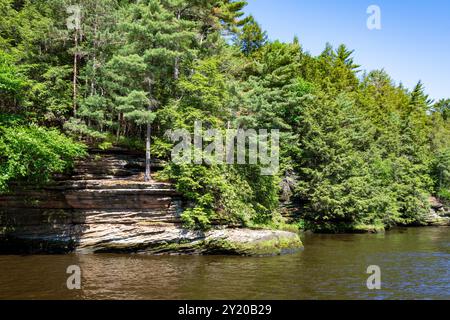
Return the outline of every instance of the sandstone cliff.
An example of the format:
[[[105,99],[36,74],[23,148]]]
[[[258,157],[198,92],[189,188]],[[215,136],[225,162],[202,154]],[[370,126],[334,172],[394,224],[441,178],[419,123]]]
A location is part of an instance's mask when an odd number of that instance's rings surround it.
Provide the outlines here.
[[[143,159],[119,150],[115,152],[105,153],[98,151],[88,159],[77,163],[73,175],[61,177],[54,183],[39,189],[29,186],[16,187],[13,193],[0,195],[0,252],[68,252],[76,250],[82,252],[126,252],[159,254],[168,253],[242,254],[246,255],[261,254],[279,254],[300,248],[301,244],[298,235],[286,232],[276,231],[218,228],[207,232],[182,229],[180,217],[186,204],[170,183],[137,183],[144,164]],[[153,163],[154,169],[159,169],[160,163]]]

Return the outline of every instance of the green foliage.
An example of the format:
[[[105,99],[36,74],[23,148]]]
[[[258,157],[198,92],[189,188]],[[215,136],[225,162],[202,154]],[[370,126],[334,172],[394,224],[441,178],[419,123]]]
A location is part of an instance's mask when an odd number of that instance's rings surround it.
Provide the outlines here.
[[[18,69],[14,64],[13,58],[0,49],[0,111],[1,111],[7,108],[16,108],[21,101],[27,82],[25,78],[20,74]]]
[[[352,101],[345,96],[339,96],[333,102],[322,99],[312,100],[304,110],[304,116],[300,124],[301,148],[303,153],[299,164],[300,181],[297,188],[298,194],[307,204],[305,217],[317,223],[330,221],[359,222],[366,220],[369,215],[377,214],[375,206],[382,202],[378,197],[368,165],[369,157],[365,152],[369,147],[373,133],[368,123]]]
[[[266,32],[262,31],[261,27],[255,20],[252,15],[247,18],[247,23],[243,27],[241,32],[236,40],[237,44],[245,55],[249,55],[253,53],[261,48],[267,43],[268,37]]]
[[[255,172],[260,168],[229,166],[225,165],[217,166],[193,165],[181,165],[169,164],[161,174],[161,178],[169,179],[176,182],[177,190],[184,194],[191,202],[191,206],[183,213],[182,218],[187,227],[207,229],[214,222],[218,222],[233,225],[256,225],[267,224],[271,222],[278,205],[277,184],[273,177],[261,177],[257,178],[259,173]]]
[[[443,199],[449,201],[450,199],[450,148],[437,154],[434,160],[433,167],[433,171],[435,179],[435,186],[438,196]]]
[[[248,225],[269,224],[277,214],[279,182],[277,177],[271,177],[261,176],[259,166],[245,165],[199,165],[191,164],[177,165],[170,162],[160,176],[175,183],[178,190],[191,201],[191,206],[183,214],[183,221],[189,227],[206,229],[215,222],[225,223],[235,225]],[[220,61],[216,56],[196,62],[194,72],[191,76],[181,78],[177,87],[183,96],[180,100],[172,101],[169,107],[159,111],[158,116],[161,122],[167,129],[176,128],[183,128],[194,132],[194,121],[202,121],[205,127],[224,128],[227,120],[231,117],[231,95],[235,88],[230,83],[231,79],[224,76],[221,72],[228,64],[224,61]],[[164,139],[159,139],[156,144],[162,155],[169,153],[174,144]]]
[[[63,0],[44,0],[26,1],[0,0],[0,151],[0,189],[12,181],[46,182],[54,173],[66,170],[75,158],[84,154],[82,147],[51,127],[62,129],[72,137],[105,150],[115,145],[143,152],[147,148],[145,138],[151,139],[151,155],[169,163],[160,176],[173,182],[191,203],[183,215],[186,226],[206,228],[217,222],[251,226],[284,226],[279,204],[294,207],[298,213],[298,226],[322,231],[373,230],[398,224],[420,224],[428,211],[428,199],[431,194],[449,200],[450,134],[449,99],[431,103],[421,82],[410,91],[394,83],[383,69],[361,74],[353,52],[344,45],[334,48],[328,44],[320,55],[314,56],[303,49],[298,38],[291,43],[269,40],[254,17],[244,15],[246,2],[237,0],[145,0],[133,1],[111,0],[76,0],[82,7],[81,30],[67,30],[67,5],[76,2]],[[205,127],[219,129],[280,129],[280,173],[271,177],[261,176],[258,165],[175,165],[169,161],[173,144],[165,134],[167,130],[184,129],[193,132],[195,121],[201,121]]]
[[[0,127],[0,191],[6,191],[9,182],[13,181],[17,182],[24,181],[28,183],[45,183],[51,180],[53,174],[58,173],[62,173],[73,165],[73,161],[77,158],[84,156],[86,153],[84,146],[64,136],[55,129],[46,129],[33,126],[28,127]]]

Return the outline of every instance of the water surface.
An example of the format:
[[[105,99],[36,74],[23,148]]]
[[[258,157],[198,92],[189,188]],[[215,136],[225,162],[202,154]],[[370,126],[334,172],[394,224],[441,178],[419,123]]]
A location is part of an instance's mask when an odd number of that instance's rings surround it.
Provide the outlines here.
[[[275,257],[180,256],[106,255],[16,256],[0,256],[0,299],[443,299],[450,300],[450,228],[417,228],[395,230],[384,234],[368,235],[303,235],[305,249],[297,254]],[[79,265],[82,271],[82,290],[69,291],[66,286],[66,268],[71,265]],[[366,270],[369,265],[378,265],[382,272],[382,290],[369,291],[366,286],[367,275]]]

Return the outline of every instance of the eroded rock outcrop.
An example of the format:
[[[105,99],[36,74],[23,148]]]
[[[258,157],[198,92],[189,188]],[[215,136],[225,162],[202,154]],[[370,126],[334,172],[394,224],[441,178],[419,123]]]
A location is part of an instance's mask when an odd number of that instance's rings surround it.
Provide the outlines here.
[[[171,253],[206,254],[229,254],[252,255],[280,254],[301,248],[301,243],[297,234],[279,231],[217,228],[208,232],[187,230],[181,226],[181,214],[186,204],[180,194],[169,183],[150,183],[138,182],[136,177],[140,172],[141,160],[127,154],[105,154],[93,156],[84,162],[79,162],[73,176],[62,178],[53,184],[40,189],[29,187],[16,188],[15,193],[0,195],[0,252],[47,252],[54,253],[76,251],[89,253],[106,252],[123,252],[165,254]]]
[[[429,215],[425,218],[425,223],[427,223],[427,225],[434,226],[450,226],[450,208],[443,203],[438,199],[434,197],[430,197],[430,206],[431,206]]]

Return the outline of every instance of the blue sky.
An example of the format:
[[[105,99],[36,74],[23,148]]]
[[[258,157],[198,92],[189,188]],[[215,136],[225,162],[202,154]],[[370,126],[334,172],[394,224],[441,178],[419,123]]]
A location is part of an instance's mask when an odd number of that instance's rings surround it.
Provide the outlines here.
[[[271,40],[292,41],[294,34],[298,36],[304,49],[316,55],[324,49],[326,42],[330,42],[334,46],[344,43],[351,49],[355,49],[355,61],[367,70],[384,68],[397,83],[401,82],[410,89],[421,79],[430,97],[435,99],[450,98],[450,0],[444,0],[350,0],[247,0],[249,4],[245,12],[253,15],[267,32]],[[366,12],[369,5],[378,5],[381,10],[382,30],[369,30],[366,23],[369,16]]]

